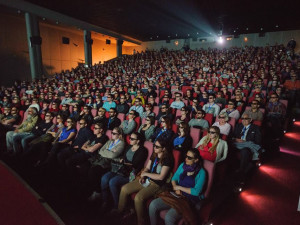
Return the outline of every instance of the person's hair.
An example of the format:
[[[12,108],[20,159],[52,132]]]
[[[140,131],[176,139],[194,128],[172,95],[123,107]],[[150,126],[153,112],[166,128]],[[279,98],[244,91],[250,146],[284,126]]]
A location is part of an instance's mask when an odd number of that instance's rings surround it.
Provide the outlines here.
[[[173,157],[172,152],[170,150],[170,146],[168,142],[164,139],[159,137],[160,138],[157,138],[154,144],[157,142],[159,142],[159,143],[163,149],[164,147],[165,149],[165,151],[164,151],[162,156],[159,161],[159,163],[163,164],[166,159],[169,158]],[[157,155],[153,150],[153,153],[150,158],[152,162],[154,161],[157,156]]]
[[[119,135],[119,139],[123,141],[124,139],[124,134],[123,130],[119,127],[114,127],[116,128],[113,128],[112,133],[114,129],[115,131],[116,130],[117,131]]]
[[[72,117],[68,117],[66,120],[67,122],[68,119],[72,121],[72,125],[71,129],[76,127],[76,125],[75,121]],[[62,115],[61,117],[63,118]]]
[[[235,99],[231,99],[227,101],[229,102],[227,103],[232,102],[235,109],[237,107],[237,103],[236,103]]]
[[[202,168],[203,164],[203,160],[198,149],[194,148],[190,148],[192,149],[187,150],[187,152],[191,152],[196,160],[197,158],[198,160],[196,163],[198,168]]]
[[[180,95],[181,98],[182,96],[182,94],[180,92],[176,92],[175,95]]]
[[[171,129],[171,127],[172,127],[170,118],[166,116],[163,116],[162,119],[164,119],[167,129]]]
[[[105,131],[106,125],[105,127],[103,123],[96,123],[95,126],[98,126],[101,130],[102,128],[104,134]]]
[[[211,93],[207,95],[209,96],[207,97],[209,97],[213,96],[211,97],[216,98],[215,94]]]
[[[106,112],[106,109],[102,107],[99,107],[98,111],[101,110],[105,112]]]
[[[117,113],[117,112],[116,108],[113,107],[109,109],[112,110],[116,113]]]
[[[142,134],[135,131],[133,132],[132,132],[131,136],[132,134],[137,136],[136,137],[136,138],[139,142],[138,146],[139,144],[139,146],[143,146],[145,139],[143,135]]]
[[[216,149],[218,145],[220,138],[220,131],[219,127],[215,126],[211,126],[208,130],[209,131],[210,129],[214,129],[214,130],[216,133],[216,137],[215,141],[212,146],[213,147],[210,147],[208,151],[212,154],[213,154],[213,153]],[[206,135],[204,140],[202,146],[207,146],[210,141],[210,136],[208,135],[210,134]]]
[[[150,125],[154,125],[155,123],[155,117],[153,116],[147,116],[147,117],[150,121]]]
[[[225,112],[223,112],[219,114],[219,118],[220,116],[224,116],[225,118],[226,123],[229,119],[228,114]]]
[[[33,114],[36,115],[38,114],[38,111],[36,107],[29,107],[33,110]]]
[[[135,103],[137,99],[138,100],[141,102],[142,102],[142,99],[138,97],[136,98],[135,99]]]
[[[182,110],[183,108],[185,112],[186,110],[187,114],[189,112],[189,108],[186,106],[184,106],[180,109]]]
[[[179,128],[180,124],[183,128],[185,135],[186,136],[190,136],[190,128],[188,124],[188,123],[181,122],[178,126],[178,130]]]
[[[138,112],[134,110],[129,111],[132,112],[134,117],[135,118],[139,116]]]
[[[85,121],[83,122],[87,124],[88,123],[86,119],[84,117],[79,120],[80,121]]]
[[[153,105],[148,103],[148,104],[145,105],[148,106],[151,112],[152,112],[153,108]]]

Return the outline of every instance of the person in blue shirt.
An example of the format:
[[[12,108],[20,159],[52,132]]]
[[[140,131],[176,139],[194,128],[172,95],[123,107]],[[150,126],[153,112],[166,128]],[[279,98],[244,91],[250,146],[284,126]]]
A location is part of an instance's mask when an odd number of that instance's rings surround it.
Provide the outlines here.
[[[136,98],[135,101],[135,105],[130,108],[129,111],[129,112],[133,110],[137,112],[139,115],[140,117],[144,111],[144,109],[142,105],[141,106],[142,100],[140,98]]]
[[[111,107],[112,108],[116,108],[116,104],[113,100],[113,96],[110,94],[108,94],[107,97],[107,101],[105,102],[104,103],[102,107],[107,111],[109,111]]]
[[[203,191],[206,179],[206,173],[202,166],[202,160],[199,151],[196,149],[190,149],[186,155],[185,162],[180,165],[176,171],[171,181],[173,189],[173,191],[169,194],[174,196],[174,207],[176,206],[176,209],[165,202],[163,197],[158,198],[152,201],[149,207],[149,213],[151,225],[155,225],[159,222],[157,220],[160,211],[168,209],[168,211],[165,217],[165,224],[171,225],[173,224],[175,225],[177,221],[183,217],[189,224],[197,224],[197,217],[194,211],[195,206],[204,198]],[[178,199],[178,203],[175,203],[176,199]],[[181,196],[185,196],[184,200]]]

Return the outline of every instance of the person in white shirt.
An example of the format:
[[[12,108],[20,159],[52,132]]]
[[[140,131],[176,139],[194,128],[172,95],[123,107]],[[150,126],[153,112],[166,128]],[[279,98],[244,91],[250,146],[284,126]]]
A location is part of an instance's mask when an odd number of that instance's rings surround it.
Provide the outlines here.
[[[220,108],[218,104],[216,103],[215,102],[215,95],[213,94],[209,94],[208,103],[204,105],[202,109],[207,113],[213,114],[215,118],[217,115],[218,117],[219,111],[220,113]]]
[[[216,126],[220,128],[220,133],[225,135],[229,135],[231,129],[231,125],[227,122],[229,119],[229,118],[226,112],[222,112],[224,113],[220,113],[219,117],[219,121],[214,123],[213,126]]]
[[[135,101],[135,105],[130,108],[129,111],[129,112],[133,110],[137,112],[139,114],[140,118],[141,116],[144,111],[144,109],[142,105],[141,104],[142,102],[140,98],[136,98]]]

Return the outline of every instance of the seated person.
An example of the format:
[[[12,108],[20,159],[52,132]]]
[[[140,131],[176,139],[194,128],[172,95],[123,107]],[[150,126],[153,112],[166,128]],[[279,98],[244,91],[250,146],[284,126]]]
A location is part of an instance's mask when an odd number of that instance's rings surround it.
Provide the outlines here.
[[[149,141],[153,134],[155,130],[155,120],[154,116],[148,116],[145,121],[145,124],[142,124],[139,129],[138,131],[144,138],[144,140]]]
[[[37,123],[39,118],[37,108],[31,106],[28,110],[28,115],[25,121],[23,121],[21,125],[20,125],[13,131],[8,131],[6,134],[6,140],[7,152],[14,155],[15,155],[21,152],[19,144],[23,137],[28,136]]]
[[[224,113],[220,113],[219,118],[218,116],[219,120],[219,121],[214,123],[213,126],[215,126],[219,127],[220,131],[221,134],[226,135],[228,136],[230,132],[231,128],[231,125],[227,122],[229,119],[228,115],[227,114],[227,113],[222,112]]]
[[[129,111],[133,111],[132,110],[136,111],[139,115],[140,117],[144,111],[144,109],[142,105],[140,104],[142,103],[140,98],[136,98],[135,101],[135,105],[134,105],[131,107],[130,107]]]
[[[129,110],[129,106],[126,102],[125,96],[123,95],[120,96],[120,101],[118,105],[117,103],[116,109],[118,113],[122,113],[127,114]]]
[[[11,107],[4,107],[4,111],[1,118],[0,123],[0,137],[4,136],[8,131],[12,131],[14,128],[13,126],[18,124],[21,118],[19,114],[19,112],[17,108],[15,107],[9,108]]]
[[[120,126],[121,125],[121,121],[118,117],[117,119],[117,113],[115,108],[110,108],[109,113],[109,117],[107,123],[107,129],[109,130],[113,130],[115,128]]]
[[[251,109],[249,109],[245,110],[244,114],[242,115],[246,114],[251,116],[250,117],[254,120],[258,121],[262,121],[263,119],[263,113],[259,109],[260,105],[258,101],[257,100],[253,100],[251,104]]]
[[[64,103],[61,107],[61,109],[58,113],[58,115],[62,116],[64,118],[68,118],[70,115],[69,107],[65,104]]]
[[[153,111],[153,106],[150,104],[146,104],[145,107],[145,111],[142,113],[141,118],[142,119],[143,119],[149,116],[155,116],[155,115]]]
[[[219,105],[214,102],[215,100],[215,95],[213,94],[209,94],[208,101],[208,103],[204,105],[202,109],[207,113],[213,114],[215,118],[217,115],[218,117],[219,111],[220,113],[220,109]]]
[[[182,99],[182,94],[178,92],[176,93],[175,94],[175,101],[172,102],[170,106],[172,108],[176,109],[180,109],[184,107],[186,105],[182,102],[181,97]]]
[[[261,149],[261,138],[262,140],[261,133],[259,127],[253,124],[251,124],[252,119],[249,115],[244,113],[241,119],[242,119],[242,123],[237,124],[233,133],[233,145],[236,150],[240,152],[241,157],[240,162],[239,174],[240,176],[239,178],[242,183],[247,173],[251,168],[252,164],[251,165],[251,160],[258,160]]]
[[[137,217],[138,224],[145,224],[145,220],[146,216],[144,214],[145,208],[145,204],[147,200],[155,195],[165,184],[172,170],[174,163],[173,156],[171,152],[168,148],[168,144],[167,140],[157,139],[154,143],[154,151],[150,159],[147,164],[146,168],[143,169],[140,177],[138,177],[133,181],[129,183],[122,186],[120,195],[119,199],[118,212],[123,214],[128,205],[128,200],[130,195],[135,192],[138,192],[135,197],[134,204]]]
[[[76,122],[80,120],[80,116],[81,110],[78,105],[74,105],[73,108],[72,113],[70,113],[70,118],[71,118]],[[66,118],[68,117],[64,117],[62,118]]]
[[[188,123],[189,126],[192,127],[196,128],[205,129],[205,130],[209,128],[209,126],[208,121],[204,119],[205,115],[205,112],[201,109],[200,111],[199,109],[195,116],[195,118],[190,120]]]
[[[188,149],[191,149],[193,141],[190,135],[190,132],[189,127],[187,123],[180,123],[178,126],[178,134],[175,135],[175,137],[173,141],[173,149],[177,150],[181,152],[181,156],[185,155]]]
[[[103,175],[101,179],[101,183],[102,209],[106,211],[109,204],[109,196],[111,192],[113,199],[113,208],[115,211],[118,207],[120,191],[122,186],[134,180],[136,175],[144,168],[144,165],[148,155],[148,150],[143,146],[143,142],[144,138],[140,133],[133,132],[130,137],[130,145],[126,149],[124,155],[120,159],[116,159],[112,162],[112,166],[111,171]]]
[[[158,198],[152,201],[149,207],[150,225],[157,225],[159,212],[167,209],[168,211],[165,217],[165,224],[171,225],[176,224],[183,216],[187,223],[195,225],[198,224],[197,212],[194,211],[196,207],[204,197],[203,192],[206,179],[206,173],[202,166],[202,161],[201,157],[199,153],[196,149],[190,149],[187,153],[184,162],[179,166],[171,180],[173,192],[164,192],[160,194]],[[178,197],[172,198],[172,204],[174,205],[169,204],[164,201],[164,196],[171,198],[171,193]],[[180,196],[184,196],[186,198],[180,198]],[[176,204],[176,209],[171,207],[174,207]]]
[[[100,107],[97,112],[97,115],[93,118],[93,122],[94,124],[98,123],[102,123],[106,128],[107,126],[107,124],[108,120],[105,115],[106,114],[106,110],[104,108]]]
[[[157,116],[156,115],[156,119],[160,124],[162,117],[166,117],[165,116],[169,118],[170,121],[174,120],[173,119],[173,115],[170,111],[170,109],[168,105],[167,104],[163,104],[163,106],[162,104],[159,112]]]
[[[89,127],[93,122],[94,119],[92,114],[91,113],[91,107],[86,105],[82,108],[84,109],[80,112],[80,119],[84,119],[87,123]]]
[[[188,107],[185,106],[181,108],[181,115],[176,117],[176,121],[175,119],[177,125],[178,125],[183,122],[186,123],[188,123],[190,120],[189,112]]]
[[[228,107],[223,109],[224,110],[221,110],[220,114],[223,113],[227,113],[228,117],[231,117],[237,120],[240,118],[240,114],[238,110],[236,108],[236,104],[235,100],[232,99],[228,101]]]
[[[157,128],[153,134],[150,139],[153,143],[154,142],[159,138],[162,139],[166,141],[168,141],[172,138],[174,134],[171,128],[171,123],[168,117],[162,117],[161,120],[161,127]]]
[[[137,111],[131,110],[128,115],[128,120],[124,120],[121,124],[120,127],[123,131],[123,132],[125,135],[130,134],[134,131],[137,126],[137,122],[136,124],[135,119],[138,115]]]
[[[217,126],[213,126],[209,128],[208,133],[207,135],[202,138],[196,146],[196,147],[199,151],[202,158],[216,163],[220,162],[226,159],[227,158],[228,148],[227,142],[225,141],[220,138],[220,130]]]
[[[102,107],[107,111],[108,111],[112,108],[116,108],[116,104],[113,100],[113,95],[109,94],[107,94],[107,101],[105,101]]]
[[[89,187],[93,192],[89,199],[91,201],[97,199],[100,195],[101,190],[99,183],[99,178],[111,169],[111,163],[112,159],[120,159],[125,147],[125,143],[123,139],[123,133],[121,128],[117,127],[112,130],[112,135],[111,139],[107,141],[103,147],[99,150],[97,154],[90,158],[89,162],[84,164],[80,165],[81,174],[89,173],[88,174],[89,183]]]

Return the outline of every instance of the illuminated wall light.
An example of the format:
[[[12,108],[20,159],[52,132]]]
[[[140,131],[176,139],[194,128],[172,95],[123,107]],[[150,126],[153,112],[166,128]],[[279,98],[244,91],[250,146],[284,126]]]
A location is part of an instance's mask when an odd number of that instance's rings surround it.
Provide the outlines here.
[[[175,46],[178,46],[179,44],[179,42],[178,41],[174,41]]]
[[[246,28],[247,32],[249,29],[250,28]]]
[[[244,37],[244,42],[248,42],[248,38],[246,37]]]
[[[231,41],[232,39],[232,37],[227,37],[226,39],[227,41]]]

